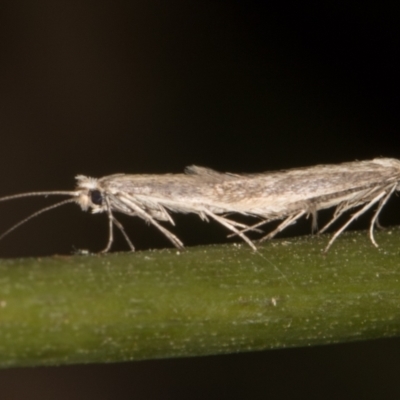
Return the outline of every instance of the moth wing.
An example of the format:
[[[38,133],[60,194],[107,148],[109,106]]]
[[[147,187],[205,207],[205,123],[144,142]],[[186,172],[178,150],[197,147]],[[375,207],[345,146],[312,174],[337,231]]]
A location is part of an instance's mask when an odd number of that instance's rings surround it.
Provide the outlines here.
[[[185,174],[190,175],[213,175],[217,174],[219,175],[220,173],[216,171],[206,167],[196,166],[197,165],[193,165],[185,167],[184,172]]]
[[[207,177],[222,178],[226,179],[226,177],[236,177],[240,176],[235,174],[229,173],[222,173],[217,171],[210,168],[197,166],[196,165],[193,165],[185,167],[184,171],[186,175],[196,175],[200,177]]]

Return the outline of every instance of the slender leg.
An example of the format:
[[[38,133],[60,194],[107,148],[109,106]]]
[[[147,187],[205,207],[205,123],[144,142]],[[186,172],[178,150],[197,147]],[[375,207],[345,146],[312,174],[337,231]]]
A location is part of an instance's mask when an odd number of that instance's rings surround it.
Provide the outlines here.
[[[336,231],[332,238],[330,240],[324,251],[325,255],[326,254],[333,243],[340,234],[346,229],[349,224],[369,209],[385,195],[385,192],[381,192],[376,196],[368,203],[361,209],[352,216],[340,229]]]
[[[184,248],[183,244],[176,236],[161,225],[149,214],[128,198],[124,197],[119,197],[119,200],[128,206],[132,210],[132,214],[136,215],[155,226],[179,249],[183,250]],[[124,212],[128,215],[131,213]]]
[[[340,217],[348,208],[343,205],[343,202],[341,205],[337,206],[337,207],[331,220],[322,228],[318,231],[318,234],[320,234],[326,231],[334,222],[340,218]]]
[[[244,229],[239,232],[244,233],[249,231],[252,231],[261,232],[261,230],[257,229],[259,227],[269,222],[270,222],[274,221],[271,219],[269,220],[264,220],[257,222],[257,223],[250,226],[248,226]],[[233,234],[228,235],[228,237],[232,237],[238,235],[235,233],[231,233]]]
[[[310,214],[312,218],[312,233],[314,234],[318,232],[317,212],[317,210],[315,208],[307,215],[307,219],[308,218]]]
[[[223,217],[228,221],[235,227],[243,228],[241,231],[242,233],[248,231],[255,231],[260,233],[262,231],[258,229],[254,229],[254,227],[241,223],[238,222],[234,220]],[[229,237],[234,236],[236,236],[236,234],[230,234]]]
[[[379,219],[379,218],[378,216],[375,222],[375,225],[377,229],[381,230],[385,230],[386,228],[380,224]]]
[[[234,225],[230,221],[223,217],[217,215],[205,209],[203,212],[210,217],[233,232],[237,235],[241,237],[244,241],[248,243],[251,248],[255,251],[257,250],[255,246],[251,240],[240,231],[236,229]]]
[[[254,228],[256,227],[254,226],[258,226],[259,223],[256,224],[251,226],[244,224],[238,222],[224,217],[226,220],[230,222],[233,226],[241,228],[243,228],[239,231],[243,233],[250,231],[253,231],[258,233],[262,233],[262,230]],[[238,235],[236,233],[232,233],[226,236],[229,238],[236,236]],[[263,221],[262,221],[262,223],[267,223]]]
[[[378,246],[374,238],[373,229],[376,223],[379,227],[378,217],[383,207],[396,189],[397,183],[395,184],[384,198],[382,198],[374,215],[371,221],[369,232],[371,241],[375,247],[379,247]]]
[[[106,198],[107,204],[107,210],[109,225],[109,236],[108,241],[106,246],[102,251],[101,249],[101,253],[107,253],[110,249],[113,242],[113,220],[114,218],[112,214],[110,205],[109,204],[107,199]]]
[[[288,226],[292,224],[306,213],[305,211],[302,211],[294,215],[292,215],[287,218],[274,230],[259,240],[261,242],[271,239],[277,234],[283,230]]]
[[[131,250],[133,252],[135,251],[135,247],[134,246],[130,240],[124,229],[123,225],[114,217],[113,218],[113,222],[121,232],[123,235]]]

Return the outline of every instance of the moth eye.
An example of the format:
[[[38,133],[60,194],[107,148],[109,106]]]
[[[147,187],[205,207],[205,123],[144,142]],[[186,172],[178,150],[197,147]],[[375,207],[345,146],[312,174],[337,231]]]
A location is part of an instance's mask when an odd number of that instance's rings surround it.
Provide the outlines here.
[[[94,190],[90,191],[90,197],[91,201],[93,204],[101,206],[103,203],[103,197],[100,191],[98,190]]]

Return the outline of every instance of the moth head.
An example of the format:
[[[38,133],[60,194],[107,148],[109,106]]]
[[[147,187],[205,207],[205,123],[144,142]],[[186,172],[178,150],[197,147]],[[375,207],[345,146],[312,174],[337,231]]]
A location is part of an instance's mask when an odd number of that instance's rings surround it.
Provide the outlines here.
[[[77,196],[76,201],[84,211],[91,209],[92,213],[98,213],[103,212],[107,210],[107,204],[104,197],[104,190],[100,186],[97,179],[80,175],[76,176],[77,184],[76,190]]]

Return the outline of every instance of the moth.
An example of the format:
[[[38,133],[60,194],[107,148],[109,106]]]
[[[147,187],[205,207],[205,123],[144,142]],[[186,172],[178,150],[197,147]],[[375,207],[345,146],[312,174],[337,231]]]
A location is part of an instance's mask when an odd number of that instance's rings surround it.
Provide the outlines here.
[[[197,166],[188,166],[182,174],[144,175],[116,174],[97,179],[81,175],[76,176],[76,189],[72,191],[56,191],[23,193],[0,198],[0,202],[24,197],[58,195],[69,197],[65,200],[37,211],[13,226],[1,235],[0,239],[31,219],[43,213],[68,203],[77,203],[84,212],[89,210],[93,213],[106,213],[108,217],[109,233],[107,245],[102,252],[109,252],[114,239],[113,226],[121,231],[131,250],[135,248],[115,214],[120,213],[139,218],[154,226],[162,233],[179,249],[184,248],[181,240],[160,222],[174,223],[171,213],[196,214],[204,221],[214,220],[245,241],[252,249],[256,250],[256,246],[246,233],[250,231],[262,232],[259,227],[273,221],[280,221],[277,227],[261,238],[260,241],[268,240],[304,216],[311,216],[313,230],[322,233],[335,222],[347,211],[359,207],[334,234],[325,249],[325,253],[341,233],[357,218],[376,205],[375,211],[370,221],[369,234],[371,242],[377,247],[373,232],[375,225],[379,225],[378,217],[383,207],[393,193],[400,190],[400,160],[387,158],[377,158],[372,160],[350,162],[334,165],[323,165],[261,173],[247,174],[222,173],[211,169]],[[318,231],[317,227],[317,211],[335,207],[331,220]],[[257,220],[252,224],[245,224],[232,218],[236,214],[253,217]]]

